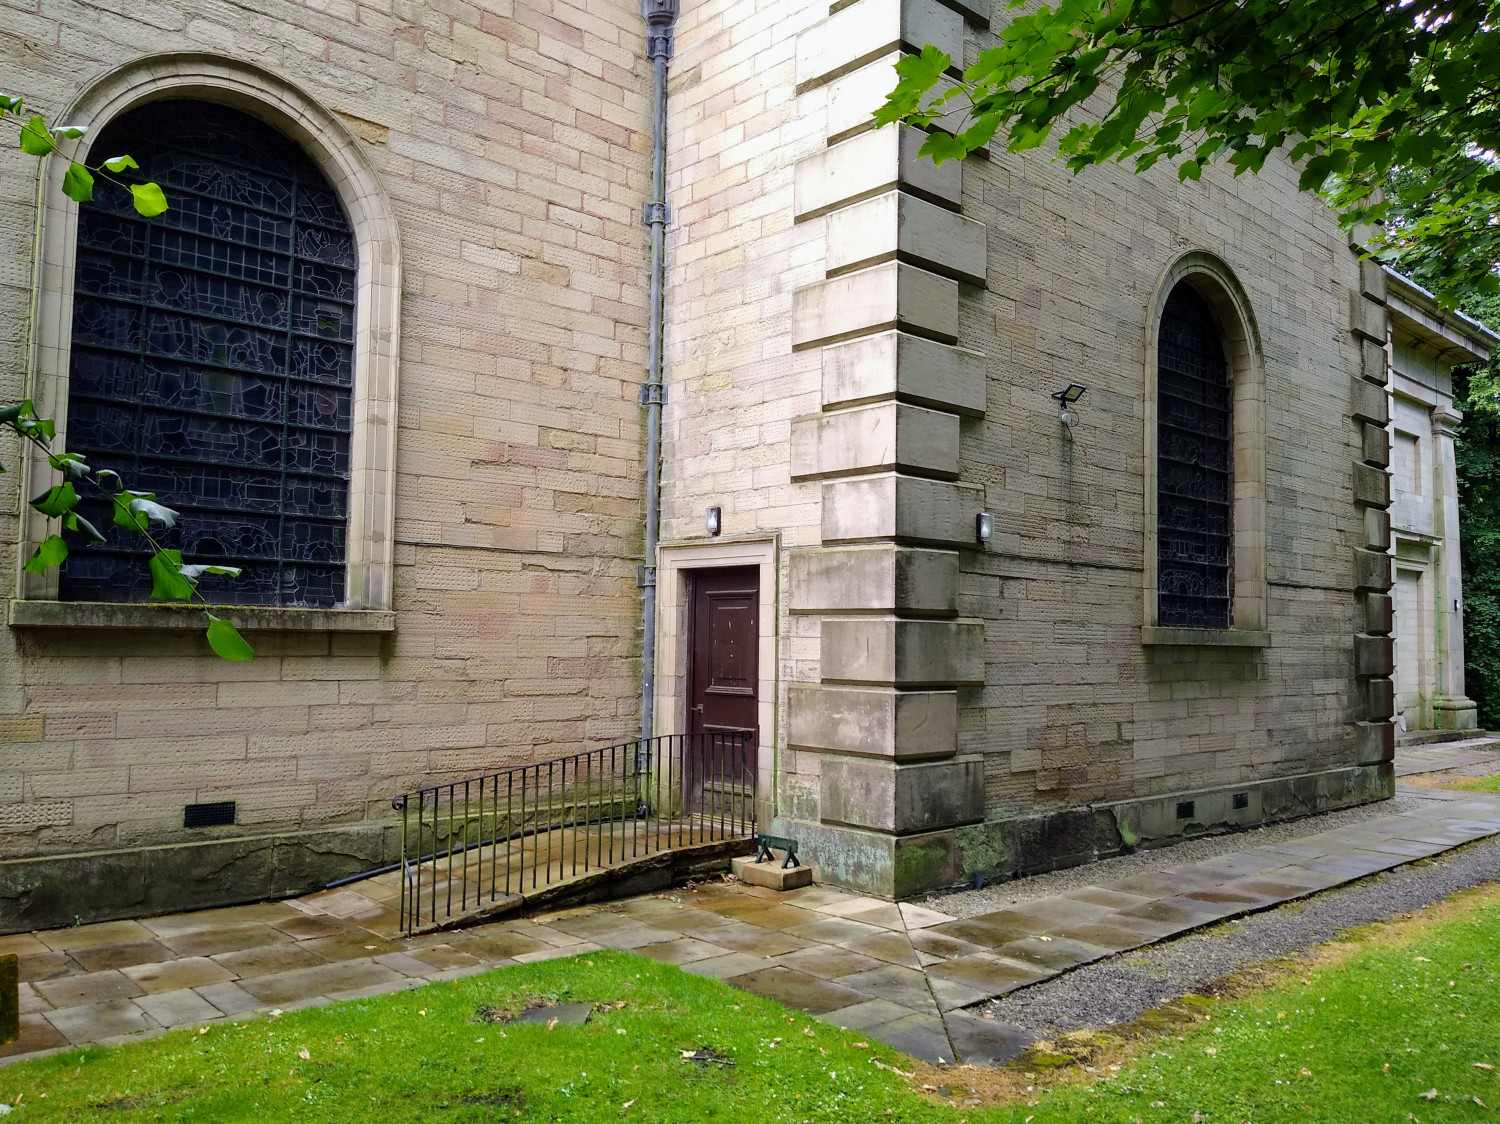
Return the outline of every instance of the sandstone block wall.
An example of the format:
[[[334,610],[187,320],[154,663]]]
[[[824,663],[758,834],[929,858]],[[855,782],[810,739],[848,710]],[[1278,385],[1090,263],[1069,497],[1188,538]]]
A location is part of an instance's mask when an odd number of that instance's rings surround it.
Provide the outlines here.
[[[106,72],[152,53],[195,52],[257,66],[293,84],[338,116],[363,147],[393,203],[403,261],[393,634],[250,634],[259,658],[243,666],[216,661],[198,636],[174,632],[0,629],[0,924],[45,923],[38,857],[306,832],[328,858],[300,872],[305,883],[371,866],[389,852],[389,797],[419,779],[461,775],[633,736],[638,718],[638,595],[633,576],[640,544],[640,409],[635,399],[644,361],[645,273],[640,207],[646,189],[649,130],[640,14],[631,0],[586,5],[550,0],[306,4],[277,0],[245,5],[158,0],[129,4],[0,9],[0,66],[6,86],[52,116]],[[36,163],[11,149],[0,157],[0,389],[7,400],[29,389]],[[0,477],[0,567],[17,573],[18,475]],[[233,893],[232,879],[284,889],[288,860],[267,854],[202,893]],[[184,804],[235,799],[239,826],[183,832]]]
[[[1252,180],[1216,170],[1185,186],[1168,167],[1140,176],[1109,168],[1074,177],[1042,155],[983,154],[939,167],[917,157],[921,134],[870,124],[900,52],[939,41],[958,59],[992,42],[988,11],[925,0],[774,8],[797,46],[740,48],[735,35],[757,36],[762,7],[727,5],[731,18],[689,13],[679,42],[676,189],[702,231],[681,230],[670,300],[674,382],[667,478],[669,534],[698,539],[702,506],[722,504],[729,535],[778,531],[782,547],[777,828],[806,840],[826,879],[894,895],[962,879],[1080,861],[1139,838],[1269,819],[1386,795],[1378,589],[1365,555],[1388,498],[1378,447],[1360,414],[1385,397],[1364,375],[1360,333],[1384,315],[1362,290],[1360,266],[1334,221],[1281,164]],[[1253,323],[1257,413],[1236,451],[1236,473],[1266,483],[1236,528],[1256,572],[1238,576],[1243,633],[1202,644],[1147,627],[1147,341],[1168,271],[1192,252],[1213,259],[1243,294]],[[1074,381],[1088,386],[1074,431],[1061,426],[1051,394]],[[981,549],[973,534],[981,510],[995,514],[995,537]],[[745,146],[775,128],[781,134],[756,163]],[[733,93],[707,75],[738,77]]]

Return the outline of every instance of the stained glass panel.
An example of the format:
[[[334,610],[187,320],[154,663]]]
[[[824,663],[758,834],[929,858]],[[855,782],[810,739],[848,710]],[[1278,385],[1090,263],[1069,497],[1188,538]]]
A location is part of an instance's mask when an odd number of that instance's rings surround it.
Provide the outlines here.
[[[99,177],[93,202],[80,208],[67,445],[97,468],[107,468],[181,512],[181,521],[162,540],[193,562],[223,562],[245,568],[239,579],[205,577],[202,591],[212,601],[249,604],[329,606],[343,602],[352,400],[356,252],[351,231],[333,190],[299,148],[259,120],[222,106],[165,100],[125,114],[103,129],[92,151],[132,154],[142,167],[130,177],[161,183],[171,207],[150,221],[134,213],[128,191]],[[77,541],[60,577],[65,600],[145,600],[150,585],[139,544],[113,527],[104,502],[85,502],[79,511],[108,534],[100,547]]]
[[[1185,284],[1179,284],[1170,296],[1163,312],[1158,349],[1158,623],[1164,627],[1225,628],[1231,625],[1232,523],[1232,397],[1221,333],[1213,313],[1200,296]]]

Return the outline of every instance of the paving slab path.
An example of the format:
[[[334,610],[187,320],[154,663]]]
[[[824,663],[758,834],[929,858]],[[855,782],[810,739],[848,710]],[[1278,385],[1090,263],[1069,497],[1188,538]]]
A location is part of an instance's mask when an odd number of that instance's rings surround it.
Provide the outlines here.
[[[164,1030],[400,990],[502,966],[608,948],[632,951],[778,1000],[927,1060],[983,1064],[1012,1057],[1034,1040],[1031,1032],[981,1014],[988,1001],[1138,947],[1366,877],[1500,832],[1500,796],[1414,787],[1402,792],[1424,797],[1415,810],[1323,831],[1312,818],[1303,836],[1174,865],[1167,849],[1152,870],[962,919],[922,905],[896,904],[817,886],[782,893],[729,881],[402,939],[392,929],[390,904],[353,886],[292,900],[0,937],[0,952],[20,954],[23,1036],[0,1050],[1,1062],[86,1043],[123,1041]]]

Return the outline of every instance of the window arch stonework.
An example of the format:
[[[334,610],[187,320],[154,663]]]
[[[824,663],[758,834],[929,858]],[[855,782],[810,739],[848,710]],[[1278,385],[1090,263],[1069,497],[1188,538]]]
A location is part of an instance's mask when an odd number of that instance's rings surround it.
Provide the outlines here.
[[[353,320],[347,465],[347,543],[340,608],[382,619],[378,622],[345,620],[347,628],[389,628],[394,530],[394,472],[399,331],[399,234],[386,196],[360,144],[337,118],[291,84],[255,67],[198,53],[149,57],[113,70],[86,88],[57,121],[87,127],[76,158],[89,159],[87,147],[123,115],[153,102],[188,99],[210,102],[258,119],[302,152],[329,187],[347,218],[357,264],[352,289]],[[48,161],[45,170],[37,275],[36,339],[26,393],[36,400],[39,412],[56,417],[61,441],[67,443],[69,382],[74,332],[75,249],[79,232],[79,207],[60,193],[65,161]],[[20,575],[21,598],[50,602],[60,595],[56,572],[46,575]],[[33,457],[27,464],[29,495],[43,490],[52,482],[46,460]],[[29,512],[23,529],[28,542],[40,541],[49,531],[41,517]],[[13,621],[24,624],[28,614],[13,612]],[[324,615],[331,628],[340,623]]]
[[[1210,254],[1195,251],[1180,258],[1163,277],[1149,313],[1145,378],[1145,534],[1142,639],[1149,644],[1260,646],[1269,643],[1265,548],[1265,408],[1264,367],[1258,332],[1248,298],[1227,265]]]

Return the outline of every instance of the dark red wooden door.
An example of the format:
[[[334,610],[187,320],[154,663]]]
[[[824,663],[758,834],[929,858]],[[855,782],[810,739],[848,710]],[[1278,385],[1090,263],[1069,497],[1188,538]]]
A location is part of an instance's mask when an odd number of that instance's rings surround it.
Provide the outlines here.
[[[759,568],[754,566],[693,571],[689,619],[688,732],[695,733],[757,730],[758,726],[758,632]]]

